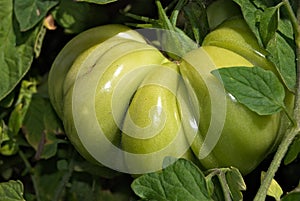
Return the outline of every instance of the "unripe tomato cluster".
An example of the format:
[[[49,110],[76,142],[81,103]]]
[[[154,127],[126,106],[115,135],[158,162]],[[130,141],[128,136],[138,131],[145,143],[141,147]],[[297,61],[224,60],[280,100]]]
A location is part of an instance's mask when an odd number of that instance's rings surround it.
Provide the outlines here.
[[[91,29],[78,35],[67,44],[56,58],[49,75],[49,93],[51,101],[56,111],[63,122],[66,134],[79,152],[89,161],[104,165],[116,170],[133,174],[139,174],[160,169],[165,156],[184,157],[194,161],[205,169],[209,168],[235,166],[245,175],[257,166],[274,147],[279,139],[278,132],[280,121],[280,114],[261,116],[251,111],[236,101],[232,95],[227,93],[221,83],[210,72],[215,69],[224,67],[257,65],[269,70],[273,70],[271,65],[264,56],[265,52],[260,48],[243,19],[237,18],[225,22],[206,37],[201,47],[189,52],[176,62],[168,58],[157,48],[148,44],[144,38],[137,32],[121,25],[107,25]]]

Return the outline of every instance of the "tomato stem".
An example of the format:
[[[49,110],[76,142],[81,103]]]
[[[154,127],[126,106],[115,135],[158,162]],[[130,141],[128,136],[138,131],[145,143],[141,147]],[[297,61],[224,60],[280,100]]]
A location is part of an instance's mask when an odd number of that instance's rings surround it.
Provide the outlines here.
[[[24,172],[22,173],[25,174],[29,172],[30,174],[31,179],[33,186],[36,197],[36,199],[37,201],[41,201],[39,190],[36,177],[34,173],[34,169],[31,165],[27,158],[23,152],[24,151],[19,150],[18,153],[20,157],[23,161],[25,165],[26,168]]]
[[[292,23],[295,35],[296,51],[296,73],[297,71],[296,85],[295,102],[294,106],[293,117],[295,124],[291,128],[287,130],[278,148],[266,174],[258,191],[253,201],[264,201],[266,197],[270,184],[276,173],[288,149],[288,148],[300,131],[300,5],[298,5],[297,12],[297,17],[296,17],[288,0],[282,0],[283,3],[287,9],[289,14],[290,19]]]
[[[180,11],[186,3],[186,0],[179,0],[174,9],[170,17],[170,20],[173,26],[176,26],[177,23],[177,19]]]
[[[296,118],[298,128],[300,128],[300,5],[299,3],[297,13],[297,17],[298,27],[297,24],[294,26],[297,26],[296,33],[295,32],[296,42],[296,49],[297,71],[296,88],[294,114],[295,120]]]
[[[71,153],[70,159],[67,170],[66,169],[65,173],[62,178],[60,182],[57,186],[55,190],[55,192],[52,201],[57,201],[61,200],[61,196],[63,191],[68,183],[73,173],[75,162],[76,152],[73,150]]]
[[[254,201],[264,201],[266,197],[267,193],[268,190],[272,180],[280,165],[282,160],[286,153],[290,144],[294,141],[293,140],[295,137],[299,132],[299,127],[297,130],[296,126],[295,126],[288,130],[287,131],[287,132],[279,146],[275,155],[264,178],[260,187],[254,199]]]
[[[227,184],[227,180],[225,176],[225,173],[220,172],[222,173],[218,174],[217,175],[218,179],[219,178],[221,186],[222,186],[224,196],[224,200],[226,201],[230,201],[232,200],[230,194],[226,192],[230,192],[229,186],[227,185],[225,184]]]
[[[294,118],[293,114],[289,114],[291,113],[286,109],[288,108],[284,107],[283,110],[285,114],[292,124],[292,126],[295,126],[297,123],[296,119]]]
[[[198,48],[197,44],[182,31],[182,30],[175,26],[177,19],[178,10],[182,8],[184,1],[180,0],[176,7],[170,20],[162,6],[161,2],[158,0],[156,0],[156,4],[158,9],[159,22],[161,23],[159,28],[161,28],[165,30],[164,32],[166,39],[164,42],[166,43],[161,46],[163,46],[163,50],[165,50],[169,57],[175,60],[179,59],[188,52],[189,52],[194,49]]]

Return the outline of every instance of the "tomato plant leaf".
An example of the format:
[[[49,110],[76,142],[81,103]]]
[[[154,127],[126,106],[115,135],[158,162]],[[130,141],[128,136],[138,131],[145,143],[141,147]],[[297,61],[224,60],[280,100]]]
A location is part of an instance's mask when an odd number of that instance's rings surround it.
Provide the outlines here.
[[[292,192],[294,193],[289,193],[282,198],[281,201],[296,201],[300,200],[300,192]]]
[[[279,80],[273,72],[265,70],[259,67],[234,67],[230,68],[222,68],[217,70],[211,71],[223,84],[225,88],[230,94],[234,96],[236,100],[248,107],[251,110],[261,115],[268,115],[279,112],[284,106],[284,101],[285,93],[284,88]]]
[[[278,7],[276,6],[274,7],[270,7],[265,9],[263,13],[261,14],[259,30],[264,46],[273,38],[278,27],[279,11]]]
[[[74,197],[76,197],[76,201],[77,200],[102,200],[98,198],[98,199],[96,197],[96,193],[93,189],[91,185],[85,182],[78,180],[76,180],[72,182],[72,185],[68,193]],[[101,188],[100,190],[98,186],[95,187],[98,187],[94,190],[97,190],[97,194],[101,195]]]
[[[122,174],[123,173],[118,172],[104,166],[93,164],[81,158],[79,159],[77,159],[74,163],[74,171],[77,172],[82,173],[86,172],[94,176],[98,176],[102,178],[111,179]]]
[[[18,150],[18,145],[15,139],[10,135],[9,136],[8,127],[3,120],[1,120],[0,129],[0,154],[8,156],[14,155]]]
[[[109,15],[105,8],[101,5],[98,5],[85,2],[80,2],[72,0],[65,0],[60,2],[60,4],[52,11],[52,15],[56,23],[62,27],[63,27],[65,32],[73,34],[75,33],[79,33],[89,28],[101,25],[101,24],[108,23],[108,17]]]
[[[18,133],[23,124],[24,119],[30,104],[32,97],[33,94],[37,92],[37,90],[36,85],[37,85],[36,81],[30,81],[24,80],[21,82],[21,86],[17,101],[16,102],[15,107],[11,114],[9,118],[9,122],[8,124],[9,130],[12,136],[16,136]]]
[[[18,140],[17,140],[19,132],[23,124],[24,118],[27,112],[30,102],[31,102],[32,94],[36,93],[36,83],[35,81],[31,81],[23,80],[21,84],[20,93],[19,91],[18,97],[14,106],[14,108],[10,114],[8,121],[8,125],[6,127],[5,123],[3,123],[3,127],[2,132],[0,132],[1,136],[0,145],[1,145],[0,152],[1,154],[6,155],[14,155],[18,150]]]
[[[284,159],[284,164],[287,165],[291,163],[292,162],[297,159],[297,158],[300,153],[300,136],[298,135],[294,140],[292,144],[290,146],[286,155]]]
[[[35,43],[34,48],[35,57],[38,58],[40,55],[42,47],[43,41],[45,37],[47,30],[48,29],[44,26],[41,26],[38,32]]]
[[[15,93],[11,92],[13,93],[9,93],[5,98],[0,101],[0,107],[7,108],[8,108],[12,106],[15,99]]]
[[[266,48],[270,54],[268,57],[275,65],[288,89],[293,92],[295,91],[296,77],[296,58],[294,50],[291,47],[287,42],[280,34],[276,33],[274,38],[271,39]]]
[[[262,45],[262,40],[261,42],[260,34],[258,29],[257,24],[260,20],[260,16],[263,11],[257,8],[252,2],[253,1],[237,0],[232,0],[235,2],[240,6],[245,20],[249,26],[249,27],[256,37],[260,45]]]
[[[157,172],[153,173],[145,174],[134,180],[131,186],[133,190],[137,195],[143,199],[165,201],[170,201],[174,200],[181,201],[190,200],[188,201],[204,200],[213,200],[209,195],[208,187],[205,178],[203,174],[198,167],[191,162],[187,160],[183,159],[176,160],[176,162],[162,170],[162,172]]]
[[[278,22],[278,31],[287,38],[291,40],[294,40],[294,34],[292,24],[290,20],[284,19],[280,19]]]
[[[77,0],[75,1],[82,2],[86,2],[100,4],[106,4],[117,1],[118,0]]]
[[[68,197],[73,197],[75,198],[71,200],[77,201],[86,200],[107,201],[126,201],[131,200],[129,194],[130,196],[129,192],[127,195],[126,189],[122,191],[113,192],[109,190],[101,189],[101,184],[98,182],[94,182],[93,186],[90,183],[78,180],[76,180],[72,182],[72,185],[67,193]]]
[[[277,0],[253,0],[253,2],[255,5],[256,6],[259,8],[263,9],[263,10],[269,7],[275,6],[273,5],[279,1]]]
[[[96,196],[95,196],[97,200],[102,201],[126,201],[130,200],[130,197],[124,193],[120,192],[113,192],[106,190],[101,190],[96,193]],[[85,199],[84,197],[83,199]]]
[[[44,159],[50,158],[56,154],[58,144],[64,141],[57,138],[56,135],[62,132],[62,127],[51,105],[49,100],[38,95],[33,97],[30,105],[26,115],[23,127],[23,131],[28,142],[33,148],[37,151],[36,156],[37,159],[41,158]]]
[[[251,1],[233,0],[239,4],[242,10],[244,17],[250,28],[255,35],[258,41],[262,46],[264,45],[269,53],[268,58],[276,67],[282,79],[287,87],[290,91],[294,92],[296,80],[295,53],[293,49],[285,38],[281,36],[283,35],[292,40],[293,36],[292,29],[290,23],[283,24],[288,21],[285,19],[280,19],[279,12],[279,8],[281,4],[274,6],[272,4],[278,3],[277,1],[259,0],[254,1],[253,4]],[[282,34],[282,35],[278,33],[279,30]]]
[[[35,168],[36,173],[35,175],[37,186],[39,192],[39,196],[40,200],[47,201],[55,200],[53,198],[55,194],[57,188],[59,188],[60,183],[62,180],[65,173],[66,175],[66,171],[59,171],[57,170],[53,172],[45,174],[45,173],[41,171],[46,171],[42,169],[41,164],[37,164],[39,165]]]
[[[194,39],[197,44],[201,44],[205,36],[208,32],[209,30],[208,23],[206,17],[204,6],[202,5],[198,2],[189,2],[188,4],[183,7],[183,11],[185,16],[186,16],[186,20],[185,29],[187,33],[190,37]]]
[[[0,200],[19,201],[25,201],[24,197],[23,196],[23,191],[24,191],[22,182],[17,180],[18,181],[15,181],[11,180],[11,181],[0,183]]]
[[[241,191],[245,191],[246,189],[246,185],[241,174],[238,169],[234,168],[231,168],[226,171],[226,178],[230,191],[230,195],[231,193],[232,200],[243,200],[243,195]]]
[[[156,1],[158,9],[159,20],[158,21],[158,28],[162,28],[164,30],[169,30],[167,31],[163,31],[162,35],[163,34],[165,38],[161,41],[163,41],[162,46],[162,50],[166,52],[169,56],[176,59],[180,58],[188,52],[194,49],[198,48],[198,45],[180,29],[173,24],[172,23],[168,17],[160,2],[161,1]]]
[[[0,0],[0,64],[0,78],[1,82],[0,89],[0,100],[7,96],[15,87],[27,72],[31,65],[33,58],[33,48],[35,41],[35,37],[37,33],[37,29],[24,33],[19,33],[19,28],[15,19],[13,15],[13,8],[12,1]]]
[[[40,22],[46,15],[49,10],[58,4],[59,1],[55,0],[45,0],[47,1],[41,0],[26,0],[28,1],[20,0],[15,0],[14,3],[14,11],[17,19],[20,25],[20,30],[22,31],[26,31],[32,28]]]
[[[243,195],[241,191],[245,191],[246,189],[246,185],[241,174],[237,168],[231,167],[229,168],[220,168],[212,169],[208,170],[209,174],[206,177],[207,181],[210,181],[211,185],[214,189],[214,195],[217,195],[217,199],[215,196],[215,200],[228,200],[242,201],[243,199]],[[215,182],[217,178],[218,182]],[[221,193],[217,192],[221,190]]]

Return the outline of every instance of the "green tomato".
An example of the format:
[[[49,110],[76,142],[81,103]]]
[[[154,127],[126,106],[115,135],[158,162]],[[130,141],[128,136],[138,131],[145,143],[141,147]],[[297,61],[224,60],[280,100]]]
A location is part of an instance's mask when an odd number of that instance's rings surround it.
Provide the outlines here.
[[[214,29],[220,24],[229,18],[230,18],[237,15],[241,15],[240,8],[236,3],[231,0],[215,0],[217,1],[213,1],[207,8],[207,19],[209,27],[212,31]]]
[[[246,108],[235,102],[232,96],[227,96],[226,118],[220,139],[211,154],[205,158],[201,158],[201,164],[208,168],[232,165],[238,167],[243,174],[251,172],[270,152],[274,151],[282,137],[282,131],[286,129],[289,121],[285,115],[278,114],[267,116],[260,116],[250,111]],[[250,66],[256,65],[273,72],[280,78],[277,71],[272,63],[267,60],[268,52],[261,48],[253,34],[244,20],[239,17],[233,17],[220,24],[217,28],[207,35],[203,42],[202,47],[210,56],[215,68],[235,66],[249,66],[249,62],[251,62]],[[203,135],[201,132],[206,133],[207,126],[210,122],[205,119],[203,124],[200,122],[200,138],[199,135],[192,147],[198,155],[203,142]],[[288,110],[292,111],[294,95],[286,89],[286,96],[285,101]],[[201,97],[203,95],[198,95],[200,106],[202,100],[203,107],[207,108],[212,106],[208,102]],[[188,66],[187,76],[194,80],[200,79],[188,71],[192,71]],[[202,82],[196,84],[192,82],[194,86],[205,88]],[[205,109],[204,116],[212,116],[212,114]],[[191,53],[187,55],[188,58],[194,58],[190,54],[199,55],[199,53]],[[229,51],[234,52],[236,56],[226,54]],[[247,60],[247,62],[237,58],[237,56]],[[229,146],[226,150],[226,154],[224,154],[224,147]],[[201,92],[206,91],[203,88]]]
[[[251,31],[246,22],[240,17],[235,17],[228,19],[221,24],[214,30],[207,35],[203,41],[202,46],[215,46],[224,48],[232,51],[242,56],[248,60],[254,65],[259,66],[265,69],[271,70],[274,72],[276,72],[272,64],[266,59],[267,51],[260,47],[254,35]]]
[[[205,46],[189,53],[184,57],[184,61],[181,65],[181,70],[186,82],[196,93],[198,107],[200,108],[199,133],[192,145],[193,150],[200,160],[201,165],[207,169],[212,168],[233,166],[238,168],[244,175],[253,170],[265,157],[272,149],[277,137],[277,132],[280,120],[280,115],[259,116],[236,101],[234,97],[224,91],[223,87],[215,77],[209,72],[217,68],[235,66],[253,66],[248,60],[231,51],[214,46]],[[205,142],[214,147],[209,154],[200,151],[204,145],[207,135],[214,135],[214,140]]]
[[[228,19],[222,23],[214,30],[207,35],[202,44],[202,46],[215,46],[227,49],[236,53],[240,55],[250,61],[253,65],[258,66],[271,71],[277,75],[280,80],[281,78],[279,74],[274,65],[267,58],[269,53],[264,49],[260,46],[255,36],[250,29],[246,22],[239,16],[235,16]],[[294,94],[285,87],[285,99],[284,101],[288,111],[292,112],[294,103]],[[284,130],[286,130],[289,123],[289,119],[285,115],[281,115],[280,128],[282,129],[277,133],[282,134]],[[280,140],[281,140],[281,136],[278,136],[276,141],[273,147],[275,148]],[[219,2],[224,2],[224,0],[220,0]]]
[[[142,40],[137,33],[130,31],[128,27],[120,25],[103,25],[103,26],[92,28],[78,35],[71,40],[61,51],[56,58],[53,64],[50,72],[48,81],[50,86],[49,89],[49,96],[53,106],[57,113],[62,119],[63,113],[63,100],[65,93],[63,90],[65,80],[66,82],[70,81],[65,79],[65,78],[71,67],[76,58],[85,51],[93,46],[103,42],[109,38],[115,35],[122,38],[133,38],[138,40]],[[120,35],[119,32],[127,32],[123,35]]]
[[[155,48],[147,44],[137,32],[123,32],[127,29],[102,41],[98,39],[99,42],[91,42],[88,46],[84,44],[86,37],[78,36],[69,43],[62,51],[54,63],[50,73],[49,82],[49,89],[52,102],[63,122],[67,135],[78,151],[87,159],[95,163],[101,163],[111,167],[115,159],[120,155],[119,160],[124,160],[125,165],[119,164],[115,169],[136,174],[157,170],[161,168],[164,157],[168,155],[176,157],[184,156],[191,159],[192,155],[182,130],[180,133],[180,121],[181,115],[176,102],[177,85],[179,81],[178,66],[168,60]],[[140,156],[144,159],[132,167],[130,161],[137,161],[141,154],[145,154],[157,151],[154,161],[152,156]],[[79,44],[80,52],[68,59],[67,55],[74,54],[73,49],[76,43]],[[159,83],[161,79],[154,79],[158,74],[161,78],[167,76],[171,79],[165,83]],[[108,28],[116,29],[112,27],[99,27],[94,34],[99,30],[98,38]],[[145,140],[136,140],[132,138],[138,135],[142,129]],[[161,123],[160,110],[165,116],[165,122]],[[175,144],[164,150],[165,145],[173,143]],[[149,111],[153,106],[153,116],[149,116]],[[157,132],[157,125],[163,130]],[[66,69],[60,74],[62,66]],[[138,101],[141,99],[149,100],[144,102]],[[60,61],[66,62],[64,67]],[[155,103],[162,105],[156,107]],[[136,111],[131,114],[131,110]],[[137,125],[133,129],[132,125]]]
[[[113,43],[117,44],[122,39],[130,39],[140,41],[145,41],[138,33],[131,31],[128,27],[121,25],[104,25],[98,27],[92,28],[79,34],[70,41],[66,45],[61,51],[56,58],[49,73],[48,83],[49,87],[48,93],[52,104],[59,117],[63,120],[65,129],[68,137],[80,153],[89,160],[99,164],[89,153],[83,145],[77,134],[76,128],[74,126],[72,111],[72,107],[65,107],[64,105],[70,103],[72,98],[72,88],[76,79],[79,68],[79,64],[83,62],[85,58],[96,45],[100,44],[110,38],[114,36],[119,39]],[[113,44],[107,46],[108,49]]]
[[[179,61],[174,63],[169,60],[156,48],[147,44],[141,35],[124,26],[112,25],[103,26],[81,33],[66,45],[53,64],[49,77],[49,93],[52,104],[63,122],[67,136],[81,154],[89,161],[107,166],[116,170],[133,174],[140,174],[161,169],[165,156],[184,157],[199,163],[201,167],[208,168],[234,166],[240,169],[243,174],[247,174],[257,166],[273,148],[279,138],[277,133],[280,122],[280,114],[265,116],[260,116],[238,103],[231,95],[226,93],[221,84],[210,74],[211,70],[222,67],[241,66],[253,66],[257,63],[264,64],[268,68],[269,64],[264,57],[255,55],[254,51],[260,51],[259,46],[255,46],[255,38],[246,32],[242,34],[238,31],[226,31],[226,26],[232,29],[232,23],[218,28],[226,34],[219,35],[216,28],[204,41],[204,46],[190,52]],[[241,45],[237,49],[229,40],[233,35],[236,39],[234,45]],[[244,24],[240,23],[235,29],[244,30]],[[222,44],[226,49],[214,44]],[[243,37],[250,38],[243,42]],[[219,40],[214,40],[217,35]],[[241,52],[246,54],[237,54]]]

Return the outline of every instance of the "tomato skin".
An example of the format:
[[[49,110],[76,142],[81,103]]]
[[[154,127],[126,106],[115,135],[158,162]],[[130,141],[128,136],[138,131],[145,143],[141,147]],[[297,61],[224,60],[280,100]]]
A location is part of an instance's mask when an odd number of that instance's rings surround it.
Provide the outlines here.
[[[263,48],[261,46],[256,39],[256,38],[243,18],[239,16],[237,16],[228,19],[218,26],[217,28],[207,35],[203,42],[202,46],[214,46],[224,48],[234,52],[240,55],[245,58],[249,61],[254,65],[271,71],[281,80],[285,89],[285,97],[284,101],[287,109],[290,113],[293,111],[294,99],[294,94],[289,90],[287,88],[273,63],[268,60],[269,53]],[[276,136],[271,137],[268,139],[274,139],[273,146],[269,147],[269,152],[274,151],[277,147],[283,136],[284,131],[289,128],[288,127],[290,121],[284,113],[285,112],[280,112],[279,116],[280,116],[279,126],[280,130],[278,131]]]
[[[164,68],[177,69],[177,65],[165,58],[159,50],[147,44],[137,32],[128,32],[128,28],[113,26],[107,27],[100,27],[93,32],[98,38],[90,41],[88,46],[85,38],[92,35],[84,33],[84,37],[80,34],[65,47],[57,58],[52,67],[49,80],[49,89],[52,103],[63,122],[66,133],[68,137],[74,146],[87,160],[100,165],[104,163],[101,159],[101,153],[108,153],[111,151],[110,147],[102,149],[101,140],[104,136],[112,143],[111,147],[115,147],[119,149],[123,149],[127,152],[139,154],[144,153],[140,151],[136,152],[131,148],[138,146],[140,142],[127,137],[122,131],[128,123],[123,122],[125,116],[127,112],[128,103],[137,96],[136,90],[140,88],[144,92],[143,81],[150,73],[155,72],[159,76]],[[163,138],[163,143],[167,144],[173,141],[179,128],[171,122],[180,122],[180,115],[177,108],[172,106],[177,106],[176,98],[166,92],[165,88],[155,84],[155,80],[152,80],[152,90],[144,97],[155,102],[162,100],[166,103],[163,107],[168,106],[164,113],[169,115],[163,132],[157,131],[158,137],[151,138],[147,146],[142,146],[144,151],[149,152],[155,150],[159,151],[163,146],[150,146],[152,141],[157,145],[158,139]],[[133,169],[130,173],[138,174],[153,170],[160,168],[165,155],[158,154],[152,164],[149,168],[149,162],[153,159],[146,159],[140,162],[138,166],[139,170]],[[178,146],[180,151],[171,147],[166,153],[175,157],[180,156],[184,156],[191,159],[192,155],[188,144],[183,141],[185,137],[182,133],[183,140],[177,142],[178,144],[187,144],[184,149]],[[148,117],[149,113],[148,108],[142,109],[144,104],[139,105],[138,101],[135,105],[142,110],[137,111],[139,115],[134,115],[133,120],[137,121],[149,118],[150,122],[159,121],[160,116]],[[104,31],[108,28],[112,29],[110,37],[106,32],[101,38],[96,32],[101,30]],[[178,82],[178,69],[173,72],[174,83]],[[73,52],[74,44],[81,45],[77,51]],[[126,165],[130,164],[130,157],[125,157]],[[131,136],[138,135],[138,130],[131,133]],[[173,82],[168,84],[172,89],[178,85],[173,86]],[[127,80],[125,85],[120,84],[123,80]],[[118,89],[121,94],[115,98]],[[102,131],[97,130],[98,124]],[[173,104],[167,104],[172,99]],[[119,90],[121,85],[124,90]],[[174,132],[168,132],[173,128]],[[128,74],[132,77],[126,78]],[[94,148],[99,146],[99,150]],[[63,60],[64,56],[67,60]],[[133,104],[130,104],[131,109]]]
[[[64,95],[63,88],[65,80],[65,77],[77,57],[86,50],[93,46],[106,40],[113,36],[118,34],[121,32],[125,32],[130,35],[131,33],[127,32],[131,30],[127,27],[122,25],[117,25],[114,24],[110,25],[105,25],[89,29],[81,33],[75,37],[69,42],[65,46],[58,55],[52,65],[49,75],[48,81],[50,86],[49,89],[49,96],[51,100],[52,104],[58,115],[62,118],[63,99]],[[141,41],[141,40],[136,33],[133,33],[134,38]]]
[[[231,95],[226,92],[222,93],[223,86],[219,84],[219,81],[210,73],[210,69],[206,66],[210,65],[215,69],[223,67],[238,66],[245,66],[252,67],[253,65],[247,60],[231,51],[214,46],[203,46],[203,47],[188,53],[183,59],[181,66],[181,72],[187,83],[195,91],[200,109],[199,132],[195,140],[192,145],[192,149],[199,158],[201,165],[207,169],[211,168],[232,166],[236,167],[244,174],[251,172],[265,157],[272,147],[277,137],[277,132],[280,119],[280,115],[260,116],[239,103]],[[202,158],[199,153],[203,145],[205,138],[209,135],[209,131],[211,124],[215,127],[221,127],[220,136],[216,134],[217,142],[211,153],[209,153],[206,157]],[[213,90],[220,92],[213,95],[207,86],[209,85],[214,86]],[[217,113],[214,114],[213,109],[216,104],[220,104]],[[199,71],[207,68],[207,76],[204,71],[199,77]],[[210,56],[206,62],[204,59],[208,54]],[[214,121],[222,122],[214,125]],[[219,117],[223,115],[223,119]]]
[[[115,35],[119,39],[125,38],[143,42],[144,40],[138,33],[134,32],[126,26],[117,24],[110,24],[89,29],[79,34],[66,44],[64,48],[60,52],[53,63],[49,73],[48,84],[49,85],[48,90],[50,100],[58,116],[62,119],[67,136],[78,151],[88,160],[94,163],[98,164],[100,163],[91,156],[86,148],[82,145],[81,141],[78,137],[76,129],[73,122],[72,107],[65,107],[66,104],[70,104],[72,97],[72,88],[78,72],[76,70],[75,63],[85,59],[83,54],[88,52],[93,47],[102,43]],[[115,44],[119,43],[116,40]]]
[[[244,174],[251,172],[270,152],[280,138],[277,133],[280,122],[280,114],[265,116],[260,116],[237,102],[224,89],[216,78],[209,73],[212,69],[235,66],[246,66],[251,67],[258,64],[267,69],[273,69],[272,65],[262,56],[255,53],[257,46],[255,39],[247,33],[243,22],[234,26],[225,22],[218,31],[208,35],[201,47],[188,53],[176,64],[167,59],[159,50],[147,44],[142,36],[126,27],[117,25],[106,25],[81,33],[68,44],[58,56],[53,65],[49,77],[49,93],[50,99],[56,111],[63,122],[67,136],[81,155],[91,162],[133,174],[139,174],[159,169],[165,156],[184,157],[195,161],[194,154],[200,165],[206,169],[210,168],[235,166]],[[216,111],[211,108],[223,106],[219,112],[220,129],[211,150],[203,156],[200,151]],[[112,147],[123,150],[124,169],[116,167],[112,167],[103,159],[103,155],[111,159]],[[133,154],[142,155],[158,152],[154,157],[137,160],[129,156]],[[231,45],[230,36],[238,37],[237,41]],[[104,145],[104,138],[111,142],[111,147]],[[246,44],[245,48],[236,49],[237,44]],[[223,32],[230,33],[228,37],[221,37]],[[233,32],[240,27],[242,31],[242,36],[239,31]],[[153,131],[158,135],[150,136]],[[169,146],[168,150],[159,152]],[[249,39],[245,42],[243,36]],[[125,77],[130,75],[130,79]],[[151,113],[153,107],[155,111]]]
[[[221,24],[214,30],[207,35],[203,41],[202,46],[215,46],[224,48],[232,51],[244,57],[254,65],[262,67],[262,68],[270,70],[276,73],[275,68],[271,62],[266,59],[268,52],[262,48],[261,48],[254,35],[244,20],[240,17],[234,17],[229,19],[228,19]]]

